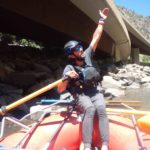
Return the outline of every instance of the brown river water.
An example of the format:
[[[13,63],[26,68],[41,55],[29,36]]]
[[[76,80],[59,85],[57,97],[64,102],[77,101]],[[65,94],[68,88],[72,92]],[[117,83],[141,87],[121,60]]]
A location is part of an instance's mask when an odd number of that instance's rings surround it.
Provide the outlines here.
[[[122,100],[129,100],[133,101],[131,100],[135,101],[133,100],[137,101],[141,101],[144,103],[139,105],[141,106],[138,107],[138,110],[143,110],[150,111],[150,88],[140,88],[138,89],[127,89],[125,92],[125,96],[120,97],[119,99]]]

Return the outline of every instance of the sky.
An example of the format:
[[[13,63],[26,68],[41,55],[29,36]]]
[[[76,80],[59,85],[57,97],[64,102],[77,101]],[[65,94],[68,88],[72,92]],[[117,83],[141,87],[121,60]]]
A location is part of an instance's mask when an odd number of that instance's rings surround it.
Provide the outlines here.
[[[114,0],[115,3],[120,6],[123,6],[134,11],[136,13],[140,15],[146,16],[150,16],[150,0]]]

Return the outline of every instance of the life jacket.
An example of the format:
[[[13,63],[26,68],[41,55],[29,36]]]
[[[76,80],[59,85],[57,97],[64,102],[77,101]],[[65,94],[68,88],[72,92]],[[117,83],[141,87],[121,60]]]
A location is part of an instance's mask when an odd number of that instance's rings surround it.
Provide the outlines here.
[[[74,66],[75,70],[79,75],[81,81],[82,79],[83,83],[83,84],[88,85],[92,83],[97,83],[100,79],[100,75],[98,71],[97,71],[95,67],[86,65],[86,66],[82,68],[83,67],[78,66]]]
[[[81,93],[86,90],[89,89],[90,89],[95,86],[97,85],[97,84],[100,80],[100,75],[98,71],[97,71],[95,67],[86,65],[84,67],[76,66],[72,66],[73,69],[79,74],[79,78],[75,79],[74,79],[70,82],[70,86],[69,88],[71,93],[78,92],[76,93]]]

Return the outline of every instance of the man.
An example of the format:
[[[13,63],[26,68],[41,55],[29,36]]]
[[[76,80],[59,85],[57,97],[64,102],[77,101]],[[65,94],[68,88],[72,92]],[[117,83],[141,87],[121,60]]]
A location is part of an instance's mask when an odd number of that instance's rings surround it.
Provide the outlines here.
[[[61,84],[58,87],[58,92],[62,92],[67,89],[71,92],[76,99],[78,99],[78,104],[82,107],[84,111],[84,115],[82,125],[82,135],[84,146],[84,150],[89,150],[91,149],[92,139],[93,123],[95,112],[97,112],[99,121],[99,129],[102,141],[102,145],[101,150],[108,150],[109,128],[107,114],[106,114],[104,98],[101,92],[98,88],[98,73],[94,67],[93,68],[91,57],[92,59],[92,55],[95,51],[99,41],[102,34],[103,29],[104,21],[107,17],[109,13],[109,9],[104,7],[103,11],[99,11],[100,17],[97,28],[96,29],[93,35],[92,41],[91,42],[88,48],[84,51],[82,46],[80,42],[76,41],[70,41],[65,44],[64,49],[70,64],[66,66],[64,70],[63,75],[69,77],[69,79],[65,81]]]

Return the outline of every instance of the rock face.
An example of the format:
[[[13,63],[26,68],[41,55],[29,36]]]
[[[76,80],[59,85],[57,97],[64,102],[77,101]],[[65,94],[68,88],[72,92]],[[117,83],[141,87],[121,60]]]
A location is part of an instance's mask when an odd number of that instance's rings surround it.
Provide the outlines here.
[[[64,56],[61,55],[60,50],[61,49],[58,49],[59,55],[52,56],[50,52],[45,50],[41,51],[38,49],[34,49],[21,47],[15,46],[17,47],[7,47],[4,49],[0,51],[0,102],[0,106],[8,105],[9,104],[43,87],[55,81],[60,78],[61,78],[62,71],[64,66],[65,66]],[[33,100],[26,103],[16,108],[15,111],[18,109],[26,113],[28,112],[31,105],[35,105],[37,101],[43,97],[50,98],[54,98],[58,99],[60,95],[57,92],[55,88],[51,90],[38,97]]]

